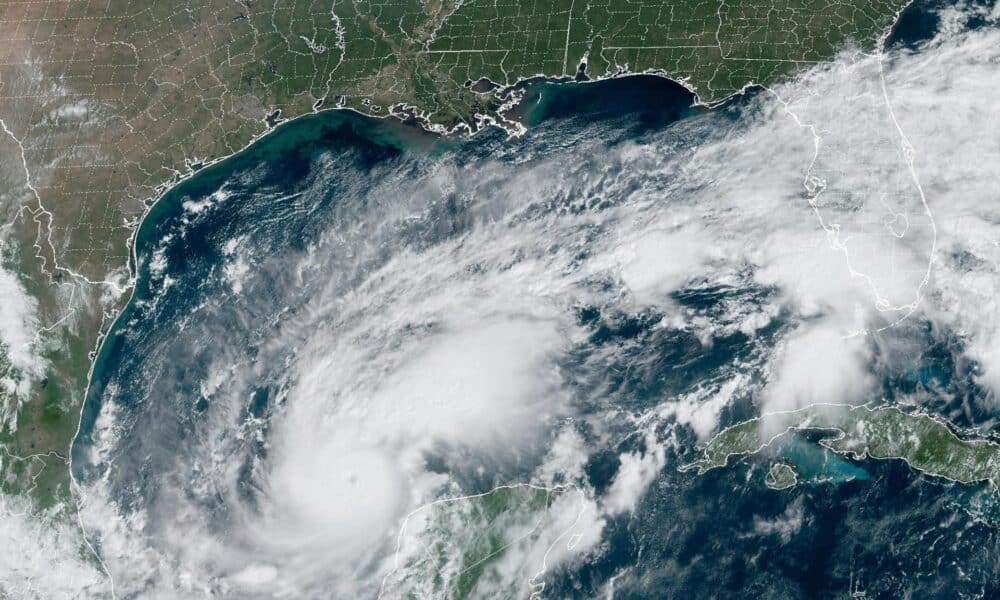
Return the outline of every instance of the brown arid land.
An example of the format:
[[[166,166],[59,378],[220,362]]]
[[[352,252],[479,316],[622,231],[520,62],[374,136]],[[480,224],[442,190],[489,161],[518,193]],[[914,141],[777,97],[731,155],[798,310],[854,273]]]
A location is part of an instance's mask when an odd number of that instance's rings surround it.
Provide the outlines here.
[[[65,516],[74,512],[68,461],[94,352],[105,330],[128,299],[132,278],[131,239],[146,210],[163,192],[204,165],[234,154],[268,131],[275,121],[330,108],[348,108],[370,115],[407,117],[440,134],[468,135],[486,126],[501,126],[514,135],[523,127],[503,115],[517,96],[516,85],[531,78],[570,79],[582,72],[592,79],[651,71],[681,82],[704,104],[716,104],[752,85],[766,85],[832,56],[847,46],[873,51],[903,8],[904,0],[780,0],[762,5],[754,0],[705,0],[617,2],[481,0],[268,0],[1,0],[0,5],[0,199],[3,288],[13,324],[0,325],[0,485],[4,494],[29,495],[34,511]],[[484,78],[498,85],[473,86]]]

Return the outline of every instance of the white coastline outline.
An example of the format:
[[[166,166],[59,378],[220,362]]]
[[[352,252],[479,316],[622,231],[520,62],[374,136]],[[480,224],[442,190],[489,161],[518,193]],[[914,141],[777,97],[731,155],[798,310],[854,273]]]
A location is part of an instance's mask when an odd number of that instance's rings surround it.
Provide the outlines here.
[[[184,160],[187,171],[174,170],[175,178],[154,187],[156,195],[147,199],[143,213],[135,220],[133,230],[127,242],[129,256],[125,266],[130,274],[124,289],[111,282],[96,282],[74,272],[60,267],[53,247],[54,268],[61,269],[91,285],[112,285],[119,294],[127,290],[128,296],[111,320],[105,332],[99,333],[93,349],[89,354],[91,358],[75,433],[70,441],[67,462],[70,479],[70,495],[76,506],[77,520],[84,542],[108,577],[112,600],[117,600],[113,576],[99,552],[94,547],[82,519],[82,505],[87,497],[72,471],[73,449],[80,434],[83,413],[92,383],[94,369],[105,340],[134,300],[139,265],[136,247],[137,236],[153,209],[175,189],[201,171],[242,154],[284,125],[327,111],[347,111],[373,119],[415,119],[418,126],[429,132],[443,137],[459,135],[463,132],[471,137],[487,129],[487,125],[496,127],[508,133],[508,138],[522,137],[528,130],[523,124],[503,117],[521,102],[523,95],[517,93],[524,84],[533,83],[588,84],[629,77],[650,76],[660,77],[681,86],[693,95],[692,107],[715,109],[754,89],[759,89],[773,93],[767,86],[750,81],[737,90],[718,100],[706,102],[685,77],[675,78],[663,69],[648,69],[640,72],[620,71],[579,82],[569,75],[556,76],[538,74],[520,77],[513,83],[494,90],[493,94],[507,93],[511,96],[496,112],[502,122],[487,114],[475,114],[476,130],[463,121],[450,129],[428,122],[425,113],[407,113],[403,111],[416,108],[403,102],[388,107],[386,114],[373,114],[340,104],[328,106],[313,104],[312,110],[287,119],[278,119],[268,124],[268,117],[276,112],[273,107],[265,110],[262,118],[265,128],[237,151],[206,161],[192,157]],[[915,0],[908,0],[895,14],[879,39],[876,50],[881,74],[884,45],[898,24],[900,16]],[[51,213],[44,208],[37,191],[30,183],[30,175],[25,158],[23,145],[0,118],[3,130],[21,147],[23,165],[28,183],[43,213],[50,217],[47,240],[52,246]],[[915,311],[917,307],[898,321],[876,331],[881,331],[902,321]],[[882,82],[886,103],[888,98],[883,77]],[[906,139],[897,122],[898,133]],[[516,126],[512,132],[504,124]],[[930,264],[925,280],[929,279]],[[105,318],[112,315],[105,311]]]
[[[526,489],[542,491],[552,495],[573,491],[581,495],[581,509],[573,523],[550,543],[543,557],[541,568],[528,581],[531,600],[538,600],[545,584],[537,581],[547,570],[547,558],[551,551],[560,540],[576,527],[586,510],[586,495],[576,484],[565,484],[546,486],[529,483],[515,483],[497,486],[485,492],[475,494],[442,498],[423,504],[412,510],[403,517],[396,538],[392,569],[384,575],[376,599],[381,600],[385,592],[386,584],[390,577],[400,570],[399,564],[402,541],[410,519],[418,513],[438,505],[480,498],[487,496],[499,490],[510,489]],[[534,526],[526,533],[508,542],[498,550],[465,567],[462,572],[469,569],[502,552],[518,542],[529,538],[540,530],[544,518],[543,514]]]
[[[768,438],[753,450],[727,453],[721,465],[708,460],[707,447],[719,437],[728,431],[747,424],[761,422],[769,417],[803,413],[817,407],[841,408],[850,411],[861,410],[870,413],[892,411],[908,417],[931,420],[943,427],[959,442],[996,448],[1000,453],[1000,443],[973,430],[962,430],[940,416],[922,410],[906,411],[897,406],[890,405],[870,406],[839,403],[816,403],[809,406],[791,410],[771,411],[725,428],[708,441],[703,448],[701,460],[677,467],[678,471],[684,473],[697,470],[696,476],[713,470],[728,467],[732,458],[753,456],[765,450],[779,438],[793,431],[825,431],[836,432],[835,436],[827,436],[816,443],[836,454],[858,461],[868,459],[886,461],[899,460],[915,471],[931,477],[939,478],[961,485],[971,485],[979,483],[987,483],[1000,495],[1000,473],[996,481],[990,478],[962,480],[929,471],[913,464],[904,456],[872,456],[866,446],[862,452],[838,450],[829,446],[825,441],[836,441],[844,438],[848,433],[838,427],[823,427],[811,425],[788,425],[779,432]],[[962,438],[959,434],[976,437],[972,439]],[[709,467],[702,466],[706,462],[712,462]]]

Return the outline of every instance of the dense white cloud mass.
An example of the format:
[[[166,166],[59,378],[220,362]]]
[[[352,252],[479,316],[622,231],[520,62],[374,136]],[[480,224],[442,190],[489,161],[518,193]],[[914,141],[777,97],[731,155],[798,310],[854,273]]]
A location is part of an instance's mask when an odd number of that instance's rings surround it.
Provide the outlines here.
[[[15,274],[0,267],[0,317],[0,403],[0,429],[16,427],[16,415],[21,403],[27,399],[31,386],[45,376],[46,362],[40,355],[40,346],[37,301],[26,292]]]
[[[623,281],[639,299],[651,303],[662,302],[669,293],[683,286],[689,278],[697,274],[712,248],[699,233],[686,228],[673,232],[653,230],[617,249],[622,266],[620,275]]]
[[[689,427],[703,440],[717,428],[720,412],[738,392],[757,389],[738,363],[726,376],[656,400],[654,410],[631,410],[627,390],[604,398],[609,364],[640,368],[646,354],[629,364],[624,341],[578,357],[590,334],[574,311],[584,305],[630,313],[656,309],[662,330],[687,332],[704,348],[739,332],[750,344],[781,315],[790,326],[779,336],[775,352],[759,358],[764,380],[754,398],[762,411],[790,409],[818,402],[877,402],[872,366],[875,343],[891,344],[892,328],[921,318],[958,332],[971,357],[982,364],[981,382],[1000,390],[1000,316],[994,300],[1000,236],[994,169],[1000,162],[1000,120],[983,105],[1000,78],[1000,32],[947,30],[918,53],[902,51],[883,58],[849,54],[758,97],[743,121],[732,125],[715,113],[694,117],[639,142],[606,147],[592,140],[514,165],[497,161],[463,165],[444,160],[425,178],[386,175],[354,226],[334,230],[303,254],[255,258],[242,237],[226,247],[244,264],[218,274],[237,295],[253,299],[257,266],[293,274],[309,296],[303,307],[271,329],[256,361],[221,354],[199,388],[210,404],[200,436],[193,436],[161,477],[154,503],[133,507],[116,501],[114,468],[84,489],[83,512],[121,589],[144,597],[291,596],[322,591],[337,597],[371,596],[384,589],[440,590],[421,568],[444,522],[455,547],[468,548],[477,527],[494,527],[511,550],[493,555],[483,597],[495,589],[536,589],[541,574],[598,552],[605,521],[634,511],[667,461],[664,420]],[[644,449],[616,453],[619,468],[606,490],[593,490],[582,471],[590,452],[615,442],[613,429],[622,423],[635,424]],[[449,196],[463,200],[463,234],[426,244],[399,242],[410,223],[427,221]],[[679,305],[670,294],[715,287],[771,290],[759,304],[731,302],[714,314]],[[242,413],[269,360],[283,373],[279,407],[269,419]],[[115,416],[116,391],[111,389],[91,454],[95,464],[111,464],[126,425]],[[492,517],[462,484],[478,477],[492,485],[521,486],[510,497],[508,521]],[[805,519],[801,504],[777,520],[755,522],[757,532],[791,538]],[[251,441],[265,448],[241,471],[240,450]],[[467,566],[449,561],[439,574],[449,587]],[[194,203],[191,219],[212,213],[212,206]],[[203,508],[220,501],[222,518]],[[531,489],[551,494],[536,504]]]
[[[810,328],[807,324],[805,331],[793,335],[777,352],[771,379],[764,394],[763,404],[766,411],[790,410],[821,403],[862,403],[871,399],[870,393],[874,383],[868,372],[871,357],[862,338],[856,337],[844,338],[835,327],[816,325]]]
[[[619,456],[620,466],[615,478],[610,487],[604,500],[604,507],[611,515],[634,510],[641,497],[663,467],[665,463],[665,455],[663,447],[654,439],[647,439],[648,451],[643,453],[638,452],[624,453]]]
[[[108,593],[107,580],[99,565],[86,548],[73,519],[67,517],[66,512],[74,510],[64,506],[57,506],[41,513],[37,512],[28,500],[9,495],[0,498],[0,536],[4,543],[0,545],[0,593],[10,598],[48,600],[95,597]],[[4,456],[0,465],[7,466],[11,458]]]
[[[995,30],[988,28],[970,32],[944,31],[926,51],[905,58],[914,65],[912,69],[897,68],[902,58],[895,60],[888,79],[890,96],[900,113],[900,120],[918,146],[915,167],[927,184],[929,202],[939,225],[940,249],[934,271],[933,301],[926,307],[935,321],[955,328],[966,341],[968,352],[982,367],[981,381],[997,394],[1000,390],[1000,317],[996,303],[997,274],[1000,267],[1000,240],[996,165],[1000,164],[1000,145],[996,143],[1000,119],[988,106],[1000,74],[1000,51]],[[962,23],[967,13],[954,11],[944,23]]]
[[[717,390],[701,388],[693,393],[670,399],[662,404],[653,414],[660,419],[672,418],[678,423],[689,426],[701,441],[707,441],[715,431],[718,423],[721,410],[731,402],[735,393],[746,386],[746,376],[739,374],[731,379],[722,383]]]

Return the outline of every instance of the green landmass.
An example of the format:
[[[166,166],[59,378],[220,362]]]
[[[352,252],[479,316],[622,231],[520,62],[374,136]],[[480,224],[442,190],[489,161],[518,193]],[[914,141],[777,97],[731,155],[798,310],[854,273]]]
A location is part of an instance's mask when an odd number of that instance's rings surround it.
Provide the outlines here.
[[[765,478],[765,485],[771,489],[780,490],[791,488],[797,484],[798,480],[797,474],[794,468],[787,464],[781,462],[773,464]]]
[[[498,591],[516,598],[525,590],[506,589],[510,585],[496,569],[497,564],[509,551],[534,542],[548,518],[546,511],[561,491],[527,485],[503,486],[481,495],[436,502],[410,515],[403,533],[397,555],[401,562],[382,584],[381,597],[415,599],[432,597],[454,599],[495,597]]]
[[[132,283],[131,238],[149,205],[172,185],[210,163],[239,151],[279,121],[327,108],[348,108],[370,115],[411,118],[434,132],[474,132],[491,123],[515,133],[522,127],[504,115],[518,96],[512,86],[532,77],[572,78],[584,63],[590,79],[647,71],[682,81],[705,104],[717,103],[751,84],[769,85],[812,63],[829,59],[846,46],[872,50],[885,35],[906,0],[777,0],[592,1],[572,0],[353,0],[174,0],[6,0],[0,4],[0,257],[0,264],[33,300],[36,339],[31,345],[42,373],[32,373],[0,359],[0,378],[14,382],[19,392],[0,386],[0,446],[8,456],[0,482],[3,493],[30,494],[41,508],[71,503],[68,459],[95,347],[127,300]]]
[[[729,427],[721,432],[706,444],[702,458],[683,468],[701,473],[728,465],[730,457],[759,453],[788,432],[802,431],[815,432],[821,435],[818,443],[838,454],[859,460],[868,457],[879,459],[898,459],[927,474],[966,484],[989,482],[995,489],[1000,483],[1000,445],[989,440],[978,438],[971,434],[958,435],[949,425],[930,415],[905,411],[895,407],[872,408],[837,405],[813,405],[799,410],[773,413]]]

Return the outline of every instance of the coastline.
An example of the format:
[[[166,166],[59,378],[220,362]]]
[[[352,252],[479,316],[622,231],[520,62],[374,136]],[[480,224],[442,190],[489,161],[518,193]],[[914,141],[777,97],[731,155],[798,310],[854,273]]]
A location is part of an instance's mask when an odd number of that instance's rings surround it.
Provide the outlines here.
[[[288,130],[308,126],[313,119],[333,119],[337,125],[361,125],[370,132],[379,127],[395,130],[398,142],[420,140],[426,143],[428,148],[435,144],[459,138],[461,125],[443,134],[425,127],[426,123],[407,115],[393,114],[374,115],[361,112],[349,107],[321,107],[303,115],[271,121],[267,129],[238,151],[204,163],[188,160],[189,165],[199,165],[179,175],[174,181],[158,185],[159,195],[149,201],[145,211],[139,219],[128,241],[128,294],[105,331],[100,333],[96,345],[91,352],[92,357],[82,406],[70,448],[69,466],[74,486],[77,484],[72,465],[73,448],[78,440],[96,367],[115,336],[115,330],[130,313],[135,301],[141,278],[139,256],[142,235],[155,226],[158,217],[179,206],[179,202],[189,187],[212,186],[203,178],[215,176],[221,180],[219,171],[234,161],[249,160],[255,152],[267,152],[260,144]],[[691,95],[690,108],[714,109],[745,94],[750,86],[714,105],[703,104],[687,85],[660,73],[626,73],[592,80],[576,81],[557,78],[526,78],[517,85],[527,84],[537,90],[551,85],[573,93],[579,84],[604,84],[611,85],[628,80],[657,80],[663,84],[681,87]],[[467,139],[492,129],[506,130],[498,126],[464,132]],[[557,114],[531,116],[533,126],[546,118],[562,116]],[[261,120],[266,123],[273,113],[269,113]],[[672,114],[678,119],[681,115],[676,109]],[[178,201],[177,206],[169,206],[174,198]],[[522,137],[526,132],[526,128],[520,135],[507,137]],[[320,122],[321,126],[328,127],[332,124]],[[389,140],[394,138],[388,136],[381,139]],[[663,107],[653,107],[658,112]]]
[[[272,120],[273,111],[261,118],[267,127],[236,152],[203,163],[193,159],[185,161],[189,170],[177,174],[173,180],[156,187],[157,196],[148,200],[143,214],[139,217],[127,243],[128,293],[107,325],[106,331],[99,333],[96,344],[92,351],[82,403],[68,453],[71,495],[77,508],[77,519],[86,543],[103,567],[103,561],[91,543],[80,517],[80,507],[84,499],[74,466],[75,449],[89,415],[91,426],[96,413],[88,415],[94,408],[90,399],[95,373],[99,373],[102,357],[113,351],[119,328],[128,320],[137,301],[142,299],[143,266],[140,262],[140,253],[145,246],[143,236],[155,232],[158,220],[178,209],[186,191],[206,186],[219,179],[229,165],[253,158],[256,152],[266,152],[261,143],[300,127],[307,128],[311,119],[333,119],[341,125],[348,123],[364,123],[370,129],[388,124],[413,134],[414,138],[430,135],[435,137],[430,144],[464,135],[470,138],[487,130],[499,129],[507,133],[508,139],[521,137],[528,131],[525,127],[512,131],[494,120],[480,121],[477,130],[462,122],[448,130],[435,130],[425,119],[404,112],[408,107],[401,105],[390,107],[384,115],[365,113],[353,108],[335,105],[315,108],[310,112],[284,119],[279,117]],[[641,72],[627,72],[581,81],[563,77],[557,78],[533,76],[521,78],[513,85],[502,88],[507,93],[547,85],[575,87],[580,84],[597,84],[649,77],[664,80],[685,89],[693,97],[688,107],[715,110],[756,89],[766,90],[766,86],[752,83],[716,102],[704,103],[693,88],[684,80],[676,80],[660,69]],[[879,40],[876,52],[883,53],[903,13],[913,2],[909,2],[896,14],[891,25]],[[502,117],[525,104],[526,96],[522,93],[506,110],[499,112]],[[114,583],[108,570],[104,568],[111,583],[114,598]]]

